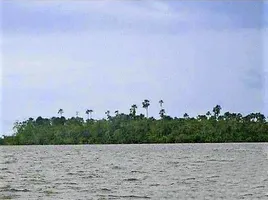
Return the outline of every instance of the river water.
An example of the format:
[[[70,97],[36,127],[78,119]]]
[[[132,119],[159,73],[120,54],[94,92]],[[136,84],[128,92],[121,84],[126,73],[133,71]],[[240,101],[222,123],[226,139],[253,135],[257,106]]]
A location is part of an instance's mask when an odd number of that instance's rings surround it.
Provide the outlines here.
[[[268,143],[258,143],[241,144],[183,144],[103,145],[31,146],[0,146],[0,199],[66,199],[174,199],[268,199]]]

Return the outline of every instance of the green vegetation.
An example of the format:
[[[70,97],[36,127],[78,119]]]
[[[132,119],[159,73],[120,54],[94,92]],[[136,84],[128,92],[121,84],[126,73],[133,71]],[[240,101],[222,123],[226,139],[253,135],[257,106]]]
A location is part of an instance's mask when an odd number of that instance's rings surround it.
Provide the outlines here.
[[[221,106],[217,105],[213,108],[212,113],[209,111],[204,115],[199,115],[192,119],[186,112],[182,118],[173,118],[165,114],[163,107],[163,100],[159,100],[160,108],[159,114],[161,118],[157,120],[152,117],[148,119],[148,109],[151,103],[147,99],[142,102],[142,107],[145,108],[147,118],[142,114],[136,116],[137,105],[132,105],[129,114],[119,113],[118,109],[114,112],[116,116],[111,116],[109,110],[106,111],[107,119],[95,120],[92,117],[93,110],[88,109],[84,112],[87,114],[87,120],[77,116],[67,119],[63,116],[63,109],[58,110],[59,117],[53,117],[49,119],[40,117],[35,119],[31,118],[22,122],[16,122],[14,125],[14,134],[11,136],[5,136],[0,139],[0,144],[5,145],[62,144],[88,144],[149,143],[200,143],[205,142],[209,143],[218,142],[268,142],[268,123],[264,115],[260,113],[252,113],[243,117],[240,113],[233,113],[227,112],[221,115]]]

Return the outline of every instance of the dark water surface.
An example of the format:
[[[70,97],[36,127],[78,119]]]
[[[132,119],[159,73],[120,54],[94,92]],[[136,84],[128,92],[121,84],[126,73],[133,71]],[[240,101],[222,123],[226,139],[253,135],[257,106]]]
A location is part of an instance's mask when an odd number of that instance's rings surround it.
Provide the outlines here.
[[[0,146],[0,199],[121,199],[268,199],[268,143],[256,144],[249,144],[186,144],[126,145],[93,145],[61,146]]]

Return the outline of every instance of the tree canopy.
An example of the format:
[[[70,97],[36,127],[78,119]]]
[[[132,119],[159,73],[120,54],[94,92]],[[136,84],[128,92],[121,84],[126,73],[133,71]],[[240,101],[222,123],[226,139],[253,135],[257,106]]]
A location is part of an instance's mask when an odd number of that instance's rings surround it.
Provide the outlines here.
[[[40,116],[35,119],[31,118],[21,122],[14,123],[14,134],[10,136],[3,136],[0,140],[0,144],[5,145],[17,145],[74,144],[103,144],[140,143],[192,143],[196,142],[201,143],[226,142],[268,142],[268,124],[264,115],[260,113],[251,113],[245,116],[239,113],[234,113],[226,112],[221,115],[221,106],[217,105],[210,111],[205,114],[199,115],[195,117],[190,117],[186,112],[182,118],[168,116],[161,104],[159,114],[161,118],[157,119],[151,117],[149,118],[142,114],[136,115],[137,104],[133,104],[130,109],[130,114],[119,113],[118,109],[112,117],[109,110],[106,111],[107,119],[94,120],[93,118],[88,116],[86,120],[78,116],[67,119],[63,116],[63,109],[58,110],[59,117],[44,118]],[[148,99],[141,104],[147,110],[150,104]],[[84,112],[88,115],[94,111],[88,109]]]

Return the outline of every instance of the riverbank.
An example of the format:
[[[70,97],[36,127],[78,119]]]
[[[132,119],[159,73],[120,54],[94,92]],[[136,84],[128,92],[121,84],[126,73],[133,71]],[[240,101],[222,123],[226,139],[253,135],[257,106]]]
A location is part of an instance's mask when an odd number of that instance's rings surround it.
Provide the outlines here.
[[[55,117],[48,119],[40,117],[36,119],[31,118],[23,122],[17,122],[14,126],[15,131],[13,136],[4,136],[0,141],[0,145],[47,145],[51,144],[55,145],[68,144],[131,144],[154,143],[215,143],[238,142],[268,142],[268,124],[264,116],[259,113],[248,115],[244,117],[240,114],[230,113],[225,113],[224,115],[212,116],[200,115],[194,118],[187,117],[181,118],[172,118],[166,115],[162,119],[146,118],[142,115],[138,116],[134,116],[122,114],[106,119],[98,120],[91,119],[87,120],[77,117],[73,117],[69,119],[62,117]]]

